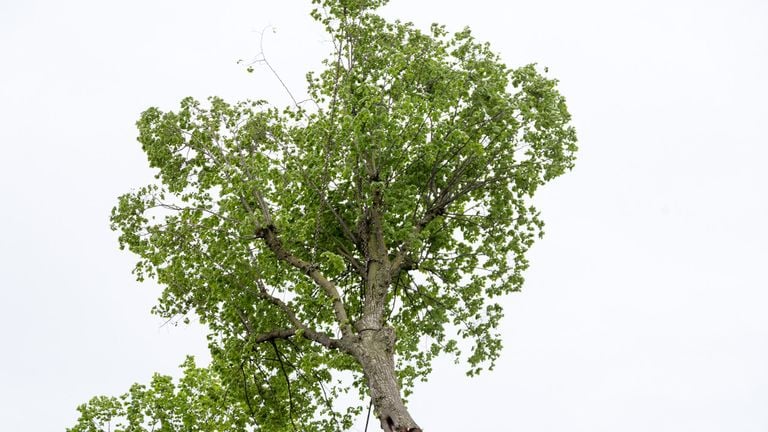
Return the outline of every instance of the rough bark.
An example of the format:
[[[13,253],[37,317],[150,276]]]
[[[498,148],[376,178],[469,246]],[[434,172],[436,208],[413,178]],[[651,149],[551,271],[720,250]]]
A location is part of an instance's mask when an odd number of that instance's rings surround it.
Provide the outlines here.
[[[354,353],[361,365],[370,391],[374,407],[382,428],[386,432],[418,432],[422,431],[410,415],[402,399],[394,365],[394,351],[395,333],[392,327],[383,327],[378,330],[363,331],[360,336],[360,341]]]
[[[371,396],[374,408],[384,432],[418,432],[422,431],[410,415],[401,397],[394,361],[395,332],[393,328],[385,325],[385,314],[387,294],[391,286],[391,277],[392,265],[384,238],[383,217],[384,205],[381,184],[374,186],[371,204],[366,210],[365,220],[358,228],[364,247],[366,261],[364,282],[365,286],[362,313],[359,320],[355,324],[357,339],[351,352],[361,365]],[[379,183],[379,175],[372,158],[367,164],[369,182]]]
[[[374,192],[372,205],[367,209],[363,235],[366,241],[366,263],[365,294],[362,315],[357,324],[359,330],[378,330],[383,326],[386,298],[391,282],[390,273],[390,263],[386,244],[384,239],[382,210],[383,206],[383,198],[381,190],[377,188]],[[375,176],[371,179],[377,181],[379,177]]]

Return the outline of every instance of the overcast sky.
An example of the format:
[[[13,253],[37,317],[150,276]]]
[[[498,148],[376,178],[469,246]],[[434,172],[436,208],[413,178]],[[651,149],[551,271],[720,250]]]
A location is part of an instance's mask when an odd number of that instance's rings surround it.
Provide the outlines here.
[[[580,136],[580,152],[575,170],[545,187],[536,200],[546,222],[546,237],[533,248],[524,292],[507,297],[504,327],[505,350],[496,371],[471,380],[449,361],[440,362],[429,382],[418,387],[409,408],[425,431],[487,430],[601,432],[768,431],[768,185],[766,128],[768,121],[768,4],[762,0],[617,2],[597,1],[393,0],[384,13],[425,26],[437,21],[456,31],[468,24],[480,40],[488,40],[510,66],[538,62],[559,79]],[[117,196],[152,179],[133,127],[140,112],[151,105],[171,110],[185,96],[219,95],[229,100],[264,98],[282,106],[288,98],[263,67],[248,75],[236,60],[256,57],[262,30],[272,24],[263,41],[267,57],[299,98],[304,92],[304,73],[317,67],[329,40],[308,17],[309,1],[247,0],[15,1],[0,1],[0,257],[0,424],[5,431],[56,431],[74,424],[76,406],[97,394],[121,394],[134,382],[146,382],[154,371],[175,374],[186,353],[207,357],[202,329],[167,325],[148,312],[160,290],[152,283],[138,284],[130,273],[135,258],[117,249],[116,235],[108,229],[108,216]]]

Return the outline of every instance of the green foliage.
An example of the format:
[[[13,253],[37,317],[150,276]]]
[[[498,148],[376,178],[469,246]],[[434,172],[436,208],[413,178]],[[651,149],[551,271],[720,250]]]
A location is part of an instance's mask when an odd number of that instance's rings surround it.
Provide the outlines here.
[[[68,432],[82,432],[131,431],[135,432],[154,431],[244,431],[248,420],[247,412],[241,407],[242,402],[226,391],[221,382],[209,369],[197,367],[192,359],[188,358],[182,366],[185,376],[178,384],[174,383],[171,377],[157,374],[153,377],[149,386],[134,384],[128,392],[118,397],[96,396],[86,404],[79,406],[80,417],[76,425]]]
[[[426,33],[407,23],[387,22],[369,11],[386,2],[370,0],[316,0],[313,16],[325,26],[335,44],[322,72],[308,75],[308,86],[315,108],[291,107],[279,110],[261,101],[230,104],[216,97],[202,103],[187,97],[176,112],[147,109],[138,121],[139,139],[159,182],[121,196],[111,219],[122,245],[140,257],[135,270],[138,279],[153,278],[165,287],[154,311],[165,318],[194,313],[210,328],[210,346],[214,361],[210,370],[196,368],[190,360],[184,365],[186,376],[178,386],[167,377],[156,376],[148,388],[136,386],[120,398],[96,398],[80,409],[82,417],[73,431],[100,431],[111,418],[126,418],[121,430],[140,430],[156,423],[160,430],[241,430],[256,423],[268,430],[281,430],[301,424],[300,430],[336,430],[348,428],[359,405],[338,414],[337,397],[350,389],[340,377],[351,377],[362,394],[366,392],[359,365],[350,355],[317,342],[312,331],[336,337],[363,317],[368,252],[365,235],[375,209],[381,210],[383,239],[392,273],[386,296],[385,324],[395,327],[397,370],[406,395],[416,380],[427,378],[433,358],[447,352],[468,363],[470,375],[492,366],[502,347],[497,328],[502,316],[499,296],[521,289],[527,253],[543,225],[530,201],[538,187],[572,167],[576,138],[563,97],[556,91],[556,81],[540,74],[534,65],[509,69],[486,44],[477,42],[468,29],[452,35],[436,24]],[[279,243],[270,243],[270,235],[279,236]]]
[[[128,392],[118,397],[99,396],[78,407],[80,416],[75,426],[66,431],[71,432],[179,432],[198,431],[223,432],[251,431],[255,419],[263,429],[276,432],[294,430],[289,419],[290,405],[284,381],[266,382],[254,387],[241,386],[244,382],[232,383],[227,381],[227,375],[220,373],[222,367],[215,362],[210,368],[199,368],[189,356],[181,366],[184,375],[177,383],[169,376],[155,374],[148,385],[134,384]],[[317,419],[306,425],[302,430],[337,430],[351,427],[351,416],[345,416],[332,425],[327,420]],[[299,410],[298,416],[307,407],[300,405],[306,401],[299,399],[294,402],[294,409]],[[242,367],[240,371],[244,374],[259,372]]]

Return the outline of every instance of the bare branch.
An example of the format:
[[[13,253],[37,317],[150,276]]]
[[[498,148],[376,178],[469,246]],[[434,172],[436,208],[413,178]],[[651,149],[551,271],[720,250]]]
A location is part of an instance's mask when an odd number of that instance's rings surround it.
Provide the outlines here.
[[[353,331],[345,308],[336,286],[319,271],[316,265],[303,260],[289,252],[283,245],[276,233],[276,228],[272,224],[258,230],[256,237],[264,239],[268,247],[276,256],[279,260],[283,261],[300,270],[308,276],[319,286],[323,289],[332,302],[335,315],[338,323],[344,336],[351,335]]]
[[[282,356],[274,340],[271,340],[270,343],[274,350],[278,360],[284,377],[286,381],[287,388],[289,396],[289,409],[290,407],[289,415],[292,427],[294,432],[297,430],[294,418],[294,405],[293,394],[290,380],[283,361]]]
[[[288,319],[294,327],[290,329],[280,329],[258,335],[253,335],[253,329],[247,328],[255,343],[264,342],[277,339],[286,339],[296,335],[300,330],[303,337],[309,340],[320,344],[328,348],[338,349],[347,352],[347,344],[341,340],[332,338],[327,334],[323,332],[315,330],[300,321],[291,307],[280,299],[270,294],[267,290],[261,279],[257,279],[257,283],[259,287],[259,296],[275,305],[285,313]]]

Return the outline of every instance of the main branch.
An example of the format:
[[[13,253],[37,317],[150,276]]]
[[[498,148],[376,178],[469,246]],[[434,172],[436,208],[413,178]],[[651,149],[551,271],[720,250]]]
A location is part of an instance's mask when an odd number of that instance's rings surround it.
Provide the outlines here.
[[[279,260],[283,261],[300,270],[314,281],[319,286],[323,289],[327,296],[331,299],[335,316],[344,337],[353,333],[349,318],[339,293],[335,285],[320,272],[317,266],[294,255],[284,247],[282,242],[278,236],[274,225],[268,225],[259,229],[256,236],[263,239],[269,248]]]

